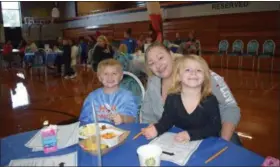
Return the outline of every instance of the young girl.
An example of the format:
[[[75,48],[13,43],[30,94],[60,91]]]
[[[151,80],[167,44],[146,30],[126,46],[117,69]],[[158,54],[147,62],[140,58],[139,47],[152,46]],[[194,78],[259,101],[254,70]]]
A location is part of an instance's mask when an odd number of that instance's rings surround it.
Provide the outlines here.
[[[172,85],[167,96],[162,116],[158,123],[151,125],[146,128],[142,129],[142,133],[147,139],[151,139],[169,130],[173,125],[184,130],[176,135],[175,140],[180,142],[194,140],[198,140],[212,136],[218,136],[221,129],[221,123],[218,102],[215,96],[211,94],[210,71],[208,66],[204,59],[195,55],[189,55],[177,59],[175,65],[176,63],[172,76]]]

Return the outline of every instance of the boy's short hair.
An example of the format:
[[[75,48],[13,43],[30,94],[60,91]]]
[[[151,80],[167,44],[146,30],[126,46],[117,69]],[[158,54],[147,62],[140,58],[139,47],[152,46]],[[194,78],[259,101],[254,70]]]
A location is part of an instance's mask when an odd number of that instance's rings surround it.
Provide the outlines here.
[[[109,66],[113,66],[117,67],[120,71],[121,72],[123,72],[122,64],[117,60],[110,58],[111,59],[106,59],[100,62],[99,63],[97,69],[97,73],[98,75],[103,71],[105,67]]]

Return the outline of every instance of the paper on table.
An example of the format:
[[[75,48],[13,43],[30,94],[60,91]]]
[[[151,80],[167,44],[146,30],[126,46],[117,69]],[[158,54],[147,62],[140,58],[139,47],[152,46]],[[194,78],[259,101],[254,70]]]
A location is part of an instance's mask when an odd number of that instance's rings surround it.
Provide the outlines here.
[[[64,166],[78,166],[77,152],[73,152],[65,155],[57,156],[46,157],[36,158],[25,159],[11,160],[9,164],[9,166],[60,166],[61,163],[64,163]]]
[[[76,122],[76,123],[65,125],[58,126],[57,131],[57,143],[58,149],[65,148],[78,143],[79,124],[79,122]],[[42,151],[43,149],[41,135],[40,131],[38,131],[36,135],[29,140],[25,145],[26,147],[31,148],[32,148],[32,151]]]
[[[193,141],[185,143],[180,143],[175,141],[174,138],[176,134],[176,133],[167,132],[162,135],[156,138],[149,143],[154,144],[155,144],[161,147],[163,151],[174,153],[172,156],[164,154],[161,155],[161,160],[169,161],[182,166],[186,164],[190,157],[197,149],[202,141],[202,140]]]

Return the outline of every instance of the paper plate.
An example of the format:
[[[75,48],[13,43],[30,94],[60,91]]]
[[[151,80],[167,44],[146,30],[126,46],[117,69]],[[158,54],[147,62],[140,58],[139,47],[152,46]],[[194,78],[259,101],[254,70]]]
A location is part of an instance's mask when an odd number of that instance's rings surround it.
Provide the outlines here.
[[[109,145],[107,144],[113,144],[111,143],[107,143],[101,136],[101,153],[102,155],[106,154],[116,148],[123,144],[128,137],[130,133],[130,131],[123,130],[113,126],[110,130],[111,132],[111,129],[120,132],[121,134],[122,135],[118,136],[118,142],[111,145],[113,147],[109,147]],[[88,139],[81,140],[79,141],[79,145],[80,145],[82,149],[94,155],[98,155],[98,153],[96,147],[96,137],[94,136],[90,137],[86,138]],[[109,129],[101,132],[102,134],[103,132],[105,133],[109,131]]]
[[[89,124],[79,127],[79,138],[83,139],[87,139],[90,135],[91,136],[95,135],[95,123],[90,123],[92,124]],[[110,128],[114,127],[113,125],[106,123],[99,123],[100,131]],[[107,127],[104,129],[102,129],[102,127]]]

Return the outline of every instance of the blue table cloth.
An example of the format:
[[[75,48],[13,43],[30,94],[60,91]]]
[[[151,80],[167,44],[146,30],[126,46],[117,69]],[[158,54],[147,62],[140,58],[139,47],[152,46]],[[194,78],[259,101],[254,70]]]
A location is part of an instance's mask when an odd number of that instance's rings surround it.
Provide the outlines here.
[[[219,138],[208,138],[203,141],[195,153],[191,157],[186,165],[189,166],[261,166],[264,160],[264,158],[250,151],[231,143]],[[81,149],[79,145],[75,145],[64,149],[58,150],[57,152],[46,155],[42,152],[33,152],[28,148],[23,145],[30,140],[32,136],[36,134],[37,131],[32,131],[11,136],[1,139],[1,166],[6,165],[13,159],[25,158],[42,157],[48,156],[61,155],[77,151],[78,153],[78,166],[97,166],[97,157],[89,153],[85,152]],[[108,153],[102,157],[103,166],[140,166],[138,156],[136,152],[137,148],[141,145],[147,144],[149,142],[142,136],[141,136],[135,140],[131,140],[140,130],[140,129],[148,125],[138,124],[126,124],[118,126],[120,128],[131,131],[130,135],[124,144]],[[207,164],[204,163],[207,159],[220,150],[227,145],[229,147],[225,152],[215,159]],[[161,161],[161,166],[171,166],[176,164],[169,162],[165,161]],[[180,130],[176,128],[170,130],[174,132],[179,132]]]
[[[59,53],[53,52],[48,52],[50,53],[46,53],[45,60],[46,60],[46,64],[54,64],[56,57]],[[36,54],[32,52],[30,53],[25,53],[24,60],[25,62],[29,62],[31,63],[33,59],[33,58],[35,55]]]

